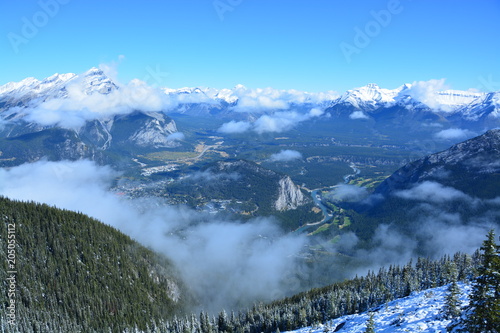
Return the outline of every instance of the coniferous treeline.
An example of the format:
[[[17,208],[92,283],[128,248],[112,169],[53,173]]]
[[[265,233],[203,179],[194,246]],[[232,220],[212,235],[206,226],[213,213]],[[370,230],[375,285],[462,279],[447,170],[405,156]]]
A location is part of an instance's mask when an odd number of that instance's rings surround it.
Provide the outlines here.
[[[173,318],[174,313],[184,313],[185,306],[190,300],[185,288],[180,281],[174,268],[168,260],[143,247],[124,234],[85,215],[40,204],[19,202],[0,197],[0,305],[0,333],[2,325],[9,332],[87,332],[109,330],[119,332],[129,327],[146,329],[152,318]],[[7,310],[11,298],[8,294],[10,271],[16,271],[15,278],[16,291],[14,295],[16,320],[14,325],[8,325]],[[7,261],[8,242],[15,239],[15,261]]]

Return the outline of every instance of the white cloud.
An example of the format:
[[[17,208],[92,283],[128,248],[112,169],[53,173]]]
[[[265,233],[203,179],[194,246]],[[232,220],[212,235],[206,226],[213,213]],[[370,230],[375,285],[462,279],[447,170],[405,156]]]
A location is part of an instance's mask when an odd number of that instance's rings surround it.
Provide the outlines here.
[[[218,130],[219,132],[231,134],[232,133],[241,133],[249,131],[254,131],[260,134],[272,132],[277,133],[283,132],[292,129],[301,122],[324,115],[324,111],[317,108],[313,108],[308,113],[301,113],[294,111],[284,111],[263,115],[253,122],[243,121],[231,121],[222,125]]]
[[[303,115],[293,111],[289,112],[277,112],[271,115],[264,115],[259,118],[254,122],[253,126],[253,130],[260,134],[271,132],[275,132],[280,133],[291,129],[298,123],[309,118],[305,115]]]
[[[286,162],[302,158],[302,154],[300,152],[293,150],[282,150],[278,153],[272,154],[269,159],[270,161],[275,162]]]
[[[449,140],[457,140],[466,139],[474,136],[476,134],[470,130],[464,129],[455,128],[452,128],[448,129],[442,130],[435,134],[436,139]]]
[[[323,115],[324,114],[324,110],[323,110],[316,108],[312,108],[309,112],[309,117],[313,118],[314,117],[318,117]]]
[[[436,108],[439,107],[439,103],[437,103],[436,96],[435,92],[447,89],[447,87],[445,84],[445,79],[432,79],[428,81],[416,81],[412,83],[410,88],[407,90],[405,92],[415,99],[427,105],[432,108]]]
[[[185,139],[185,135],[181,132],[174,132],[176,133],[169,134],[166,139],[168,140],[166,141],[181,141]]]
[[[235,108],[236,111],[249,112],[255,112],[273,110],[284,110],[289,109],[292,104],[305,104],[303,103],[319,104],[336,99],[339,95],[338,93],[331,91],[317,93],[313,93],[294,90],[281,90],[270,88],[263,88],[251,89],[247,88],[242,85],[238,85],[233,89],[232,94],[238,102]]]
[[[368,192],[366,188],[353,185],[343,184],[338,184],[335,188],[329,195],[332,199],[342,201],[360,201],[368,197]]]
[[[250,122],[242,121],[234,121],[234,120],[227,123],[224,123],[218,130],[219,132],[228,134],[241,133],[248,131],[252,126]]]
[[[436,203],[440,203],[447,202],[455,200],[463,200],[472,201],[473,199],[464,193],[454,188],[450,187],[446,187],[439,183],[430,181],[424,181],[423,183],[417,184],[412,188],[408,190],[397,191],[395,195],[404,199],[412,200],[416,200]]]
[[[82,126],[87,120],[103,119],[120,114],[127,114],[135,110],[144,111],[159,111],[171,108],[176,104],[170,98],[159,90],[148,86],[145,82],[135,79],[129,82],[127,85],[121,86],[107,94],[96,93],[88,94],[85,91],[85,81],[76,79],[68,84],[66,87],[68,94],[67,98],[61,98],[51,99],[34,108],[27,108],[27,120],[36,122],[42,125],[57,125],[68,128],[77,128]]]
[[[369,117],[361,111],[355,111],[349,115],[349,118],[354,119],[369,119]]]

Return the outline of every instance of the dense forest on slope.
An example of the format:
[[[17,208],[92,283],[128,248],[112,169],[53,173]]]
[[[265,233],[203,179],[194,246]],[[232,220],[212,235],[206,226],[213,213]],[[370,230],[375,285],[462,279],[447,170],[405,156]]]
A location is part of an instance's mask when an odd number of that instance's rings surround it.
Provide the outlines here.
[[[8,272],[13,270],[12,263],[16,271],[16,328],[21,332],[101,332],[110,328],[114,333],[129,327],[147,328],[153,318],[173,318],[174,314],[183,313],[187,304],[191,302],[186,288],[182,285],[172,264],[166,259],[145,248],[120,232],[82,214],[58,209],[42,204],[18,202],[0,197],[0,218],[2,226],[0,230],[0,252],[2,258],[7,258],[8,240],[8,230],[15,230],[15,263],[4,259],[0,265],[0,281],[2,292],[0,296],[0,312],[5,325],[9,299],[7,294]]]

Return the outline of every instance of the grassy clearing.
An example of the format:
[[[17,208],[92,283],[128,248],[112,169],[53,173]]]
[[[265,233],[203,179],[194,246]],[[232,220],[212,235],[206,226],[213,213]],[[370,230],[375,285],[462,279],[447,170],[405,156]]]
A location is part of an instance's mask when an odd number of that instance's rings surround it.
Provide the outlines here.
[[[319,233],[327,231],[330,228],[331,224],[325,223],[319,227],[314,231],[309,234],[311,236],[319,234]]]
[[[361,187],[364,187],[368,189],[372,189],[374,188],[387,178],[387,175],[383,175],[385,176],[380,176],[372,178],[356,177],[358,178],[352,179],[349,183],[349,185],[353,185]]]

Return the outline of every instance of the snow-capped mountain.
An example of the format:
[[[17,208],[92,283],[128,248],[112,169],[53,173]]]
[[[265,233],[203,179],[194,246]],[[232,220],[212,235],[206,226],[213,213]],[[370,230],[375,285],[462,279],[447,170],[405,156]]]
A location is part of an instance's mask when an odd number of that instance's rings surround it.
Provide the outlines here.
[[[405,84],[393,90],[381,88],[376,84],[372,83],[365,86],[347,91],[338,99],[334,101],[334,104],[349,104],[358,110],[369,111],[379,108],[384,108],[396,105],[412,109],[416,108],[432,110],[436,112],[449,112],[454,111],[484,96],[484,93],[480,93],[465,91],[452,90],[434,91],[420,91],[423,89],[417,89],[411,84]]]
[[[110,131],[114,117],[126,115],[136,112],[159,112],[199,117],[215,117],[229,121],[254,122],[263,115],[290,110],[306,114],[314,108],[324,111],[323,116],[333,121],[340,118],[350,121],[371,120],[378,131],[389,128],[397,128],[419,132],[425,127],[459,128],[475,132],[498,127],[500,123],[500,92],[483,93],[453,90],[434,90],[443,86],[441,81],[434,85],[422,83],[405,84],[395,89],[384,89],[373,83],[347,91],[341,95],[334,92],[313,93],[294,90],[280,90],[271,88],[253,89],[238,85],[231,89],[200,88],[154,88],[139,80],[132,80],[127,86],[116,83],[97,67],[82,74],[55,74],[41,81],[30,78],[0,86],[0,134],[7,137],[34,132],[54,126],[79,130],[88,127],[88,122],[99,123],[101,129],[92,131],[101,134],[91,140],[94,144],[98,142],[101,149],[108,146],[110,142],[104,134]],[[157,147],[175,126],[166,126],[156,134],[139,135],[142,138],[152,137]],[[158,127],[150,125],[149,131]],[[152,120],[159,118],[153,115]]]
[[[358,109],[369,110],[379,107],[389,105],[394,103],[396,98],[401,91],[405,89],[406,85],[396,89],[392,90],[380,88],[377,84],[371,83],[366,86],[346,91],[341,97],[334,102],[337,103],[348,103]]]
[[[375,332],[446,332],[447,326],[451,324],[452,320],[448,319],[443,315],[448,286],[444,286],[414,293],[407,297],[393,301],[372,310],[375,329]],[[330,332],[361,333],[365,332],[370,315],[367,311],[363,313],[344,316],[313,327],[307,327],[292,331],[289,333],[319,333]],[[469,303],[468,299],[471,289],[470,285],[459,283],[459,287],[461,292],[459,298],[461,307],[466,307]]]
[[[177,131],[176,123],[163,112],[164,104],[159,93],[139,82],[135,81],[128,85],[118,85],[101,70],[97,68],[92,68],[81,75],[71,74],[55,74],[41,81],[30,77],[18,83],[9,83],[0,87],[0,150],[8,163],[19,163],[36,160],[44,156],[51,156],[55,159],[69,159],[90,158],[100,160],[104,158],[103,151],[115,149],[153,149],[178,146],[177,142],[169,136]]]
[[[55,74],[41,81],[34,78],[27,78],[19,82],[10,82],[0,87],[0,101],[8,101],[6,102],[19,104],[24,106],[28,103],[40,103],[55,98],[67,98],[68,90],[77,85],[83,87],[83,92],[87,95],[91,95],[95,93],[106,94],[118,88],[116,84],[111,81],[111,79],[106,76],[102,70],[94,67],[81,75],[77,75],[72,73],[64,74]]]
[[[76,75],[72,73],[66,74],[57,74],[57,73],[41,81],[38,80],[32,77],[27,78],[19,82],[10,82],[0,87],[0,95],[4,95],[8,94],[12,96],[12,97],[17,96],[19,99],[27,94],[40,95],[45,95],[50,94],[51,90],[59,89],[67,82],[76,77]]]
[[[480,118],[486,113],[494,117],[500,117],[498,109],[498,93],[481,93],[468,91],[448,90],[435,91],[430,88],[417,84],[404,84],[395,89],[386,89],[372,83],[365,86],[349,90],[340,95],[334,92],[312,93],[294,90],[279,90],[270,88],[258,89],[251,89],[239,84],[231,89],[221,89],[197,87],[193,88],[188,87],[176,89],[168,88],[159,89],[168,100],[169,111],[198,115],[203,114],[210,115],[224,113],[225,117],[230,115],[228,111],[267,112],[292,108],[311,107],[330,107],[350,105],[354,110],[360,110],[368,114],[376,110],[396,106],[411,110],[419,109],[441,114],[446,116],[457,114],[470,121],[474,121]],[[19,82],[10,82],[0,87],[0,111],[9,107],[40,103],[55,98],[66,98],[69,91],[81,90],[85,95],[100,94],[108,94],[121,88],[107,76],[103,71],[94,67],[81,75],[71,74],[55,74],[41,81],[34,78],[27,78]]]

